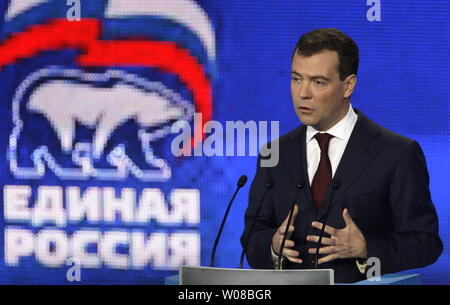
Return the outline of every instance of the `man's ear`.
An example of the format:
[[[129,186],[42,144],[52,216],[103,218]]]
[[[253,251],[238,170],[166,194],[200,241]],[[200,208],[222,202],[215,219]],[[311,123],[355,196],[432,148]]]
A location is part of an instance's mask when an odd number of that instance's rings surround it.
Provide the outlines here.
[[[352,94],[356,85],[356,80],[357,82],[356,75],[354,74],[350,74],[352,75],[347,76],[345,80],[344,79],[345,87],[344,98],[349,98]]]

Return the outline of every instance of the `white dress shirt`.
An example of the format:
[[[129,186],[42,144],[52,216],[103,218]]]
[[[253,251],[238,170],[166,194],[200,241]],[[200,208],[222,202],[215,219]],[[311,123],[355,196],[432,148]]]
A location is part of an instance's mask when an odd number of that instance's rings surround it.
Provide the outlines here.
[[[306,135],[306,158],[308,175],[310,186],[319,164],[321,151],[318,143],[314,136],[318,133],[327,133],[333,136],[330,140],[329,144],[328,153],[330,159],[332,170],[332,176],[333,178],[349,139],[357,120],[357,115],[354,111],[350,103],[349,109],[345,117],[335,125],[327,131],[318,131],[311,126],[307,126]]]

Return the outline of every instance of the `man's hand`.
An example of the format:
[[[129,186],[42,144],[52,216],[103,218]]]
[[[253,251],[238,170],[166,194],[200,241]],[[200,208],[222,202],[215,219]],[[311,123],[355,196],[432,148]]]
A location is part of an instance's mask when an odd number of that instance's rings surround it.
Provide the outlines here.
[[[365,239],[362,233],[350,216],[347,209],[344,209],[343,214],[343,218],[347,227],[340,229],[336,229],[327,225],[325,227],[324,231],[332,236],[329,238],[323,237],[320,244],[328,245],[323,247],[319,248],[319,254],[328,254],[318,260],[318,264],[332,261],[339,258],[366,258],[367,252]],[[317,243],[320,236],[310,235],[305,239]],[[319,222],[313,222],[312,226],[318,229],[321,229],[323,224]],[[316,248],[311,248],[307,251],[311,254],[316,254]]]
[[[296,216],[298,212],[298,207],[299,206],[295,205],[293,213],[290,224],[289,223],[288,231],[285,243],[283,250],[282,255],[292,262],[298,263],[302,263],[302,259],[298,258],[299,252],[291,248],[296,244],[290,239],[294,230],[293,224]],[[281,245],[288,220],[289,214],[285,220],[273,236],[272,241],[272,249],[275,254],[279,256]]]

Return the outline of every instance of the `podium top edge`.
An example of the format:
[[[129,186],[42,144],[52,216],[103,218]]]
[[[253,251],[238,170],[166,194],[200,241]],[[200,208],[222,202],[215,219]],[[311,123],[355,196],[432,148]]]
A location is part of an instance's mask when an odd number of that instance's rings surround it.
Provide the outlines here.
[[[335,271],[332,269],[284,269],[280,270],[274,269],[251,269],[229,268],[217,267],[195,266],[190,266],[184,265],[179,267],[179,270],[184,269],[189,269],[210,270],[222,270],[231,271],[252,272],[281,272],[279,271],[288,272],[300,272],[298,271],[305,272],[326,272]]]

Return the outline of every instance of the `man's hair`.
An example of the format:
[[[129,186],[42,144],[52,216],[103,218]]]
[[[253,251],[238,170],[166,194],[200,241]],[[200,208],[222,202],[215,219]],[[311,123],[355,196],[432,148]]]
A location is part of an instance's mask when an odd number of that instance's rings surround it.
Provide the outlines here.
[[[326,28],[324,29],[317,29],[304,34],[300,38],[297,43],[292,56],[292,59],[296,53],[303,56],[309,57],[318,53],[324,50],[336,51],[338,55],[339,61],[338,71],[341,82],[349,75],[357,73],[359,62],[359,49],[355,42],[348,36],[339,30],[334,28]]]

